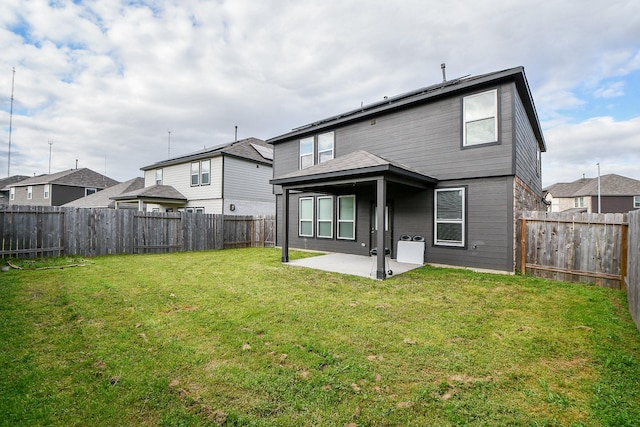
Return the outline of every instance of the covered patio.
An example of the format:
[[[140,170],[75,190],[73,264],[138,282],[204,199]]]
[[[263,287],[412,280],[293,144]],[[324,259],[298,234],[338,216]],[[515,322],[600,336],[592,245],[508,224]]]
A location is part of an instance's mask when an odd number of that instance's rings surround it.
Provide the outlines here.
[[[376,211],[376,223],[385,224],[385,208],[387,204],[387,185],[393,183],[408,188],[424,189],[435,186],[437,179],[430,177],[399,163],[388,160],[366,151],[356,151],[313,166],[284,175],[271,180],[272,184],[282,186],[283,196],[283,229],[280,237],[282,249],[282,262],[289,262],[289,249],[290,239],[289,230],[291,224],[289,204],[290,193],[305,192],[329,194],[340,194],[341,189],[365,184],[374,186]],[[359,271],[365,277],[370,277],[371,260],[375,258],[375,278],[384,280],[394,268],[385,266],[389,262],[385,256],[386,250],[380,250],[372,257],[361,256],[351,259],[354,266],[350,271]],[[375,233],[374,247],[386,249],[384,227],[380,227]],[[335,259],[337,268],[346,268],[349,255],[341,254]],[[395,271],[402,271],[405,267],[397,265]],[[322,262],[309,260],[302,262],[311,263]],[[408,269],[416,268],[420,264]],[[362,258],[359,262],[354,260]]]
[[[325,254],[296,260],[290,260],[288,264],[293,266],[309,268],[331,272],[353,275],[373,279],[378,279],[377,274],[377,257],[338,253],[329,253]],[[387,277],[401,274],[423,266],[423,264],[400,263],[393,259],[387,259],[385,273]]]

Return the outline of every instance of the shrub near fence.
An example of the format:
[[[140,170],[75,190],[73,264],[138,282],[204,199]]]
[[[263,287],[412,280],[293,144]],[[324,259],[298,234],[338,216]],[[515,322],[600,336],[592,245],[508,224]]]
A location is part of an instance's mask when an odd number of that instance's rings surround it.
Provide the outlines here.
[[[59,256],[63,255],[80,256],[95,256],[112,254],[149,253],[219,249],[226,247],[266,246],[272,242],[264,241],[274,235],[275,221],[273,217],[263,218],[223,216],[224,215],[176,212],[172,213],[142,212],[130,210],[96,209],[29,206],[5,206],[0,209],[0,255],[18,257]]]

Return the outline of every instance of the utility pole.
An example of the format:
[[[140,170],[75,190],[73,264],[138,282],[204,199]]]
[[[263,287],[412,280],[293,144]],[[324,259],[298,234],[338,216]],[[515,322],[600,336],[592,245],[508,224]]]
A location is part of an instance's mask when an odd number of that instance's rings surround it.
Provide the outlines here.
[[[11,150],[12,132],[12,117],[13,111],[14,91],[15,71],[15,67],[13,67],[12,84],[10,103],[10,113],[9,132],[8,147],[7,170],[7,175],[9,178],[10,174]]]
[[[171,131],[168,131],[168,160],[170,157],[170,152],[171,136]]]
[[[51,173],[51,164],[52,146],[53,142],[49,140],[48,142],[49,146],[49,176]]]

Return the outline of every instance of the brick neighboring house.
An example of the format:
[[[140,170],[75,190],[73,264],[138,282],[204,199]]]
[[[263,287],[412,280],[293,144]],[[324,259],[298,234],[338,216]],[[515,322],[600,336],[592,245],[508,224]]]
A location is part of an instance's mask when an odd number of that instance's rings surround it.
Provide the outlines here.
[[[33,177],[8,185],[9,193],[9,205],[17,205],[60,206],[77,199],[99,191],[119,183],[108,177],[87,168],[80,169],[73,169],[52,174]]]
[[[513,272],[515,267],[515,217],[519,210],[544,210],[541,176],[541,153],[547,150],[523,67],[517,67],[487,74],[445,81],[312,123],[266,141],[274,145],[274,187],[277,197],[277,244],[282,246],[282,261],[287,263],[289,247],[363,255],[369,255],[375,248],[377,277],[383,280],[386,276],[384,255],[388,248],[391,257],[401,262],[399,249],[408,236],[423,238],[425,245],[416,244],[410,250],[426,263]]]
[[[180,211],[213,214],[266,216],[275,214],[275,199],[272,186],[268,181],[272,178],[273,148],[258,138],[248,138],[162,161],[140,168],[144,171],[145,187],[135,191],[112,197],[118,206],[122,203],[136,203],[139,210],[163,212]]]
[[[556,183],[545,188],[545,198],[549,204],[548,210],[552,212],[575,211],[591,213],[598,213],[598,178],[583,178],[569,183]],[[640,181],[615,174],[608,174],[600,176],[600,213],[625,213],[635,209],[640,209]]]

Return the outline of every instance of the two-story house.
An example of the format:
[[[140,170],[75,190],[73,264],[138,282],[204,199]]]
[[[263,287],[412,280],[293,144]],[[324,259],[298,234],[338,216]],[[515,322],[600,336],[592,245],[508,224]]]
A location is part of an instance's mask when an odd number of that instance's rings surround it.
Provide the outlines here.
[[[18,182],[30,178],[27,176],[19,175],[16,175],[0,179],[0,205],[8,205],[9,203],[10,192],[9,185],[14,184]]]
[[[52,174],[31,177],[9,185],[9,205],[17,205],[60,206],[77,199],[94,193],[117,184],[117,181],[87,168],[68,170]]]
[[[138,203],[139,210],[164,212],[181,211],[216,214],[265,216],[275,214],[275,199],[272,187],[269,181],[272,177],[273,148],[260,139],[248,138],[242,140],[157,162],[141,168],[144,172],[144,187],[135,191],[112,197],[118,205],[122,203]]]
[[[278,244],[282,246],[282,261],[289,262],[289,247],[353,254],[368,255],[376,248],[377,278],[385,279],[385,251],[395,259],[400,242],[409,237],[427,243],[421,257],[423,262],[513,272],[515,267],[515,223],[517,210],[543,210],[543,197],[541,181],[541,153],[547,150],[523,67],[518,67],[483,75],[447,81],[397,96],[297,128],[288,133],[268,140],[274,146],[274,179],[277,207]]]
[[[550,212],[575,211],[593,213],[625,213],[635,209],[640,209],[640,181],[615,174],[601,175],[599,183],[597,178],[582,178],[569,183],[556,183],[544,189]]]

